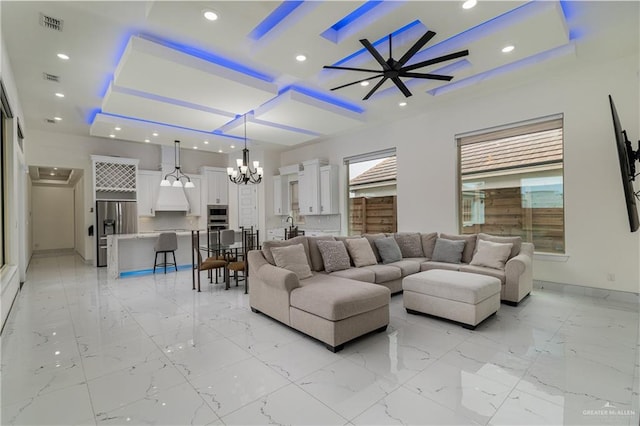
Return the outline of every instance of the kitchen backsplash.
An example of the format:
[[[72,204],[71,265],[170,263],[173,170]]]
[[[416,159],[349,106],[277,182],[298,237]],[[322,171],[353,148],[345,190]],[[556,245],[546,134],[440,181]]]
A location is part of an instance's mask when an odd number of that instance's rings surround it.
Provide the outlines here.
[[[305,223],[300,225],[301,229],[317,230],[322,231],[324,230],[329,231],[339,231],[341,226],[341,215],[337,214],[335,215],[323,215],[305,216]],[[283,217],[282,226],[287,228],[290,224],[285,221],[286,217]]]
[[[167,230],[182,229],[186,230],[197,229],[199,225],[198,221],[199,217],[186,216],[184,212],[168,212],[156,212],[155,217],[139,217],[139,232],[151,232],[161,230]]]

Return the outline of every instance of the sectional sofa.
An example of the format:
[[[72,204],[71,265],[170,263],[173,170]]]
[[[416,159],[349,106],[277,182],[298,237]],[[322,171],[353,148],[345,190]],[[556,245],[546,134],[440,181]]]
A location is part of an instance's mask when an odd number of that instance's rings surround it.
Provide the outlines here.
[[[501,281],[500,299],[505,303],[516,305],[532,290],[532,270],[533,244],[522,242],[519,237],[498,237],[485,234],[459,235],[433,233],[366,234],[358,237],[311,237],[301,236],[285,241],[265,241],[262,249],[249,252],[250,307],[255,312],[261,312],[293,328],[303,332],[323,342],[334,352],[342,348],[344,343],[369,332],[384,330],[389,322],[389,295],[401,292],[403,278],[422,271],[441,269],[493,276]],[[502,252],[500,262],[492,257],[498,249]]]

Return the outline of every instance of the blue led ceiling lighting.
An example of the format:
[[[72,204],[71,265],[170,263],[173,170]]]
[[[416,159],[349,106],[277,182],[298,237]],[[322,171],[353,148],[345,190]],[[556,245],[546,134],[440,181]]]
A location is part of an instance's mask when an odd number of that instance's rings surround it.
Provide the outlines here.
[[[403,35],[409,37],[409,34],[415,33],[415,37],[418,37],[426,32],[427,28],[422,24],[420,20],[416,20],[391,33],[391,35],[394,41],[394,46],[402,43],[396,43],[396,37]],[[363,48],[350,55],[332,64],[332,66],[340,66],[352,60],[360,55],[367,53],[366,60],[371,59],[366,49]],[[387,35],[373,42],[372,45],[377,48],[382,44],[386,45],[388,41],[388,35]],[[387,49],[381,48],[377,50],[385,51]]]
[[[273,77],[232,60],[213,53],[209,52],[187,45],[170,41],[146,34],[140,34],[139,37],[146,40],[159,44],[163,46],[212,63],[255,78],[261,80],[271,83],[275,80]]]
[[[279,96],[291,90],[305,95],[326,103],[351,111],[360,114],[364,113],[365,109],[360,106],[320,91],[295,85],[285,87],[279,91],[278,96]]]
[[[312,136],[319,136],[322,134],[308,130],[285,125],[262,120],[255,118],[252,112],[247,114],[247,122],[288,131],[296,133],[306,134]],[[224,134],[240,126],[243,122],[244,116],[239,116],[223,126],[219,130]]]
[[[283,1],[278,7],[249,33],[249,38],[256,41],[259,40],[279,24],[286,18],[296,9],[304,3],[304,1]]]
[[[469,86],[478,82],[487,80],[494,77],[508,73],[555,58],[567,55],[575,52],[575,45],[572,43],[548,50],[514,62],[500,66],[490,70],[462,79],[453,82],[427,91],[431,95],[436,96],[465,87]]]
[[[385,2],[378,0],[368,0],[368,1],[337,22],[319,35],[324,38],[335,43],[340,42],[345,36],[347,32],[346,29],[350,27],[354,23]],[[366,21],[365,25],[371,23]],[[348,32],[353,32],[353,28],[352,30]]]

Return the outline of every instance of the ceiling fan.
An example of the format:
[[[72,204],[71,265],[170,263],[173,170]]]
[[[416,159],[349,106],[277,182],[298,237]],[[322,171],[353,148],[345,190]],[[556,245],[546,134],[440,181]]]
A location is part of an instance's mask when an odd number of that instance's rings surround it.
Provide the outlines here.
[[[334,66],[324,66],[325,69],[333,69],[375,73],[377,75],[332,88],[331,91],[336,90],[370,80],[383,77],[367,94],[362,100],[366,100],[376,92],[386,80],[390,79],[406,97],[413,95],[399,77],[403,77],[436,80],[449,81],[454,77],[445,75],[411,72],[415,70],[430,65],[469,55],[469,50],[463,50],[406,66],[405,65],[418,51],[437,34],[432,31],[427,31],[397,62],[392,56],[392,34],[388,35],[389,51],[389,58],[385,61],[383,57],[367,39],[361,39],[360,42],[382,67],[381,70]]]

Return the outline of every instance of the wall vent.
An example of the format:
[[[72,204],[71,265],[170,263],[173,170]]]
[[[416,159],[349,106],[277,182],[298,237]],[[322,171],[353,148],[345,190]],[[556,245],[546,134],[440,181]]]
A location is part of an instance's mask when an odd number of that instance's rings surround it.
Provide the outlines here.
[[[44,72],[43,73],[43,78],[48,81],[55,82],[60,82],[60,77],[56,75],[51,74]]]
[[[48,29],[59,31],[61,32],[63,29],[63,20],[49,16],[40,13],[40,25]]]

